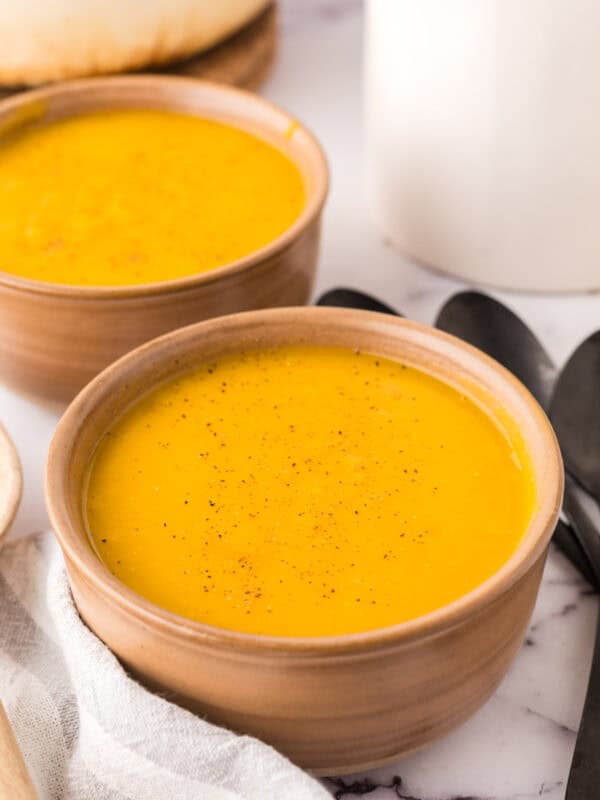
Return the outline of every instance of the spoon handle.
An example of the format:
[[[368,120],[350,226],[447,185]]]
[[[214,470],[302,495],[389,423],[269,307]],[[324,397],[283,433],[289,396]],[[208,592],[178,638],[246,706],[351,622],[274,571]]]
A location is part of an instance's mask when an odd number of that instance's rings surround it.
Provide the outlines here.
[[[565,800],[590,800],[597,797],[600,784],[600,689],[600,615],[597,624],[594,650],[587,692],[568,781]],[[579,542],[584,549],[597,582],[600,571],[600,534],[582,502],[579,487],[567,473],[565,486],[564,509],[567,516],[571,521]]]
[[[598,796],[600,784],[600,633],[600,614],[597,625],[594,650],[588,687],[567,786],[565,800],[595,800]]]
[[[559,519],[553,537],[553,542],[562,553],[573,565],[589,584],[596,589],[600,589],[600,584],[597,584],[595,577],[586,554],[582,548],[574,531],[571,526]]]
[[[37,795],[29,776],[26,766],[2,703],[0,701],[0,798],[6,800],[37,800]]]
[[[565,489],[563,503],[563,510],[571,525],[574,534],[581,548],[585,554],[594,577],[593,585],[600,588],[600,532],[597,526],[588,513],[582,500],[579,488],[571,476],[567,472],[565,476]]]

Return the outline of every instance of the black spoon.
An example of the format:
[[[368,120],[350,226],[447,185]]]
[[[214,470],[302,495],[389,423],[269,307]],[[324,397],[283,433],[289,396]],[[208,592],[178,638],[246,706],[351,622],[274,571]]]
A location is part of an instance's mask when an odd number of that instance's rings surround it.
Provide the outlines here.
[[[584,341],[574,352],[565,366],[557,383],[550,407],[551,419],[561,441],[562,452],[567,467],[577,478],[583,487],[595,498],[600,499],[600,330]]]
[[[348,288],[338,287],[325,292],[316,300],[316,305],[321,306],[346,307],[391,314],[398,316],[403,316],[390,306],[365,293]]]
[[[487,295],[473,291],[466,291],[453,296],[440,310],[436,323],[437,327],[468,341],[500,362],[527,386],[543,408],[548,411],[553,385],[557,376],[557,371],[549,355],[533,333],[520,318],[505,306]],[[600,587],[600,534],[586,512],[579,495],[575,491],[570,477],[566,481],[564,510],[572,526],[567,526],[560,520],[554,534],[554,541],[585,578],[595,587]]]
[[[588,338],[575,350],[558,379],[550,407],[551,417],[561,443],[566,464],[596,499],[600,498],[600,330]],[[600,616],[597,625],[594,651],[587,692],[566,791],[566,800],[591,800],[597,797],[600,791]]]
[[[524,322],[508,308],[488,295],[473,291],[465,291],[451,297],[439,312],[435,326],[473,344],[504,365],[526,386],[544,409],[548,407],[557,372],[556,368],[547,352],[537,338]]]

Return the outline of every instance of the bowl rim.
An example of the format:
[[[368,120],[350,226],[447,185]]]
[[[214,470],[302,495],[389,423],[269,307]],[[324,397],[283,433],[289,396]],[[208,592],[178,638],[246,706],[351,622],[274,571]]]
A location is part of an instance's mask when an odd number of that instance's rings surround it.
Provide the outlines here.
[[[210,270],[170,280],[112,286],[89,286],[42,281],[13,274],[0,269],[0,287],[37,294],[83,299],[118,299],[144,297],[174,293],[214,283],[230,277],[280,253],[293,245],[295,241],[321,213],[329,191],[330,177],[328,162],[322,146],[312,131],[284,108],[250,91],[212,81],[185,76],[140,73],[133,75],[119,75],[71,80],[26,91],[0,100],[0,120],[5,113],[33,104],[73,94],[102,92],[111,88],[125,90],[138,87],[142,89],[160,85],[174,95],[181,91],[197,90],[244,101],[269,111],[288,121],[290,127],[301,132],[317,164],[314,174],[315,183],[299,216],[278,236],[262,247],[236,260]],[[235,112],[225,124],[235,125]],[[296,166],[298,165],[291,154],[285,153]],[[239,117],[242,130],[244,119]],[[147,108],[155,108],[151,103]]]
[[[328,656],[370,651],[435,635],[473,617],[497,600],[526,574],[546,551],[560,511],[564,479],[560,449],[551,425],[538,403],[518,379],[486,354],[454,336],[417,322],[370,311],[312,306],[279,308],[238,313],[197,323],[163,335],[130,352],[109,366],[85,387],[69,406],[59,423],[49,448],[45,487],[46,503],[53,529],[65,556],[101,595],[145,624],[197,644],[207,643],[243,652],[263,654]],[[302,317],[306,324],[322,322],[354,326],[357,335],[369,325],[381,332],[389,331],[406,341],[426,342],[437,357],[452,349],[456,358],[503,383],[514,397],[514,408],[521,405],[531,417],[531,434],[520,428],[526,445],[536,435],[542,438],[545,456],[543,475],[539,476],[537,506],[517,548],[506,562],[484,582],[450,603],[421,616],[390,626],[341,635],[292,637],[249,633],[226,629],[189,619],[161,608],[133,591],[113,575],[88,545],[86,532],[73,524],[67,506],[66,478],[69,466],[68,455],[98,398],[124,384],[146,357],[156,353],[162,355],[162,361],[172,360],[211,331],[245,325],[259,328],[267,318],[286,325]]]
[[[8,483],[0,486],[0,544],[8,531],[16,515],[22,495],[22,470],[16,447],[6,430],[0,422],[0,466],[4,465]]]

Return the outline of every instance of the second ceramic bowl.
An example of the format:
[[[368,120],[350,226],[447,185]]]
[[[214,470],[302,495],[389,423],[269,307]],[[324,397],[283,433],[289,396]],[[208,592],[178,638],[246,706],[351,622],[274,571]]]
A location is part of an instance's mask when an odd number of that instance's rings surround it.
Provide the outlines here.
[[[279,148],[298,166],[304,179],[307,199],[301,215],[283,234],[264,247],[229,265],[190,277],[131,287],[80,287],[34,281],[0,271],[0,380],[38,398],[62,401],[71,399],[84,384],[114,359],[143,342],[175,328],[218,315],[257,308],[304,304],[310,296],[316,269],[320,230],[320,218],[328,187],[328,169],[321,149],[313,136],[290,115],[253,94],[211,83],[185,78],[146,75],[84,80],[24,93],[0,102],[0,133],[32,121],[37,125],[84,112],[121,108],[145,108],[175,111],[222,121],[251,132]]]
[[[201,323],[167,335],[125,356],[88,385],[65,413],[51,445],[47,470],[47,501],[52,524],[64,552],[74,598],[83,619],[129,668],[151,685],[171,693],[177,701],[216,722],[266,740],[302,766],[320,774],[337,774],[392,760],[435,739],[462,721],[483,703],[501,679],[522,642],[535,601],[562,494],[562,467],[557,443],[543,412],[523,386],[499,365],[475,349],[444,333],[386,315],[335,308],[287,308],[245,313]],[[515,553],[498,572],[466,596],[423,617],[383,629],[356,634],[315,638],[269,637],[221,629],[180,617],[151,604],[118,581],[100,561],[90,546],[83,517],[86,474],[93,452],[104,431],[140,394],[190,366],[250,347],[300,343],[351,347],[418,366],[472,393],[474,386],[480,402],[493,413],[508,413],[518,426],[531,458],[537,490],[535,513]]]

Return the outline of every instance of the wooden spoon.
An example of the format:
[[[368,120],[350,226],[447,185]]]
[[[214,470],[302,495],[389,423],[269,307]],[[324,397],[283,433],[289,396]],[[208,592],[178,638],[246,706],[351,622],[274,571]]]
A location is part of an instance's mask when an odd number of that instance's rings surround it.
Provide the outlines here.
[[[37,794],[32,783],[24,760],[3,705],[0,700],[0,800],[37,800]]]
[[[37,796],[3,705],[0,700],[0,800],[36,800]],[[0,544],[16,513],[22,490],[22,478],[20,465],[16,451],[8,435],[0,424]]]

